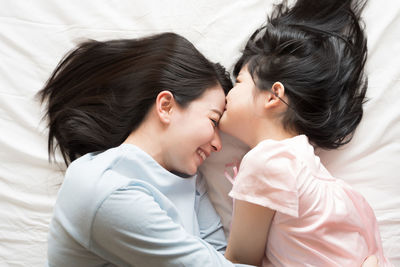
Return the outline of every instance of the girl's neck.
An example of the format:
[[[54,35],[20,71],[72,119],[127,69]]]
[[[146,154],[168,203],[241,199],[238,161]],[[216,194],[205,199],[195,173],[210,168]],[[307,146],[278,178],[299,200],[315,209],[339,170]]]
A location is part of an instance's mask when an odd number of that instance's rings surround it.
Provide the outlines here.
[[[297,136],[299,134],[298,133],[284,129],[281,125],[277,126],[278,125],[268,125],[268,127],[261,127],[258,131],[254,131],[255,134],[254,137],[248,144],[251,148],[253,148],[262,141],[267,139],[279,141]]]

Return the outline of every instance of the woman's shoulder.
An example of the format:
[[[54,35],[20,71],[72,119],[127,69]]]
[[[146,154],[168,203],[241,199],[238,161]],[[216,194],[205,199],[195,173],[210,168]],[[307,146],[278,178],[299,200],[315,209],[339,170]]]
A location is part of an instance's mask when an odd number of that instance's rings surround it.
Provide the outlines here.
[[[88,233],[90,233],[91,224],[98,209],[102,204],[107,199],[116,192],[125,189],[134,180],[135,174],[131,171],[129,176],[126,167],[119,165],[125,156],[125,152],[121,150],[117,147],[101,153],[91,153],[83,156],[72,162],[68,168],[62,185],[58,194],[57,200],[54,211],[56,217],[66,225],[75,226],[70,229],[69,233],[79,240],[84,244],[88,245],[89,239]],[[143,185],[141,190],[136,190],[140,194],[149,192]],[[138,185],[136,189],[141,188]]]

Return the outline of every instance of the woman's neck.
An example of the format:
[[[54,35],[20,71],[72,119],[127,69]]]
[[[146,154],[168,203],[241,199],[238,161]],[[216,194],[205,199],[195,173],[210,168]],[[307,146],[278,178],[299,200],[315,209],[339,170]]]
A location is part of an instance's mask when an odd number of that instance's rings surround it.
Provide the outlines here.
[[[131,132],[131,133],[123,143],[135,145],[151,156],[152,158],[165,168],[163,161],[163,149],[162,144],[164,143],[160,139],[161,135],[156,133],[159,133],[159,129],[155,129],[153,125],[143,122],[139,127],[139,128]]]

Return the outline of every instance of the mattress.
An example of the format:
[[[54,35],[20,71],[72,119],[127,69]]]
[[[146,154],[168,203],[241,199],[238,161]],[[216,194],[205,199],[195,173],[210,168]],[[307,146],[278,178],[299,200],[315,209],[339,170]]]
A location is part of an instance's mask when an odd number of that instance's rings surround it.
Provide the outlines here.
[[[134,1],[114,0],[84,1],[39,0],[35,1],[0,0],[0,206],[0,266],[43,266],[46,258],[48,227],[59,187],[62,183],[65,166],[57,153],[55,164],[48,161],[46,121],[42,120],[43,108],[35,97],[63,55],[82,40],[90,39],[103,40],[121,38],[134,38],[160,32],[173,31],[186,37],[212,61],[218,61],[231,71],[247,39],[256,28],[263,24],[274,1],[256,0],[185,1],[171,0]],[[395,265],[400,266],[400,79],[400,1],[392,0],[381,1],[371,0],[365,9],[364,16],[368,38],[369,57],[367,63],[367,71],[369,78],[368,101],[365,105],[365,114],[351,142],[343,148],[333,151],[318,151],[319,156],[331,173],[349,183],[363,194],[373,208],[378,220],[385,252]],[[232,200],[227,197],[229,186],[223,175],[225,165],[246,152],[246,146],[229,136],[223,134],[223,150],[208,159],[201,169],[202,174],[206,177],[211,198],[226,227],[230,224]]]

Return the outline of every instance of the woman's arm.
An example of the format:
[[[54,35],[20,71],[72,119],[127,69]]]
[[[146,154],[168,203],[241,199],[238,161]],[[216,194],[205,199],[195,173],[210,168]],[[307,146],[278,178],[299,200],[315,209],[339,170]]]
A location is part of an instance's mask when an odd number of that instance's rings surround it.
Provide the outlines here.
[[[259,205],[240,200],[235,200],[233,217],[227,250],[225,255],[227,259],[233,262],[256,265],[260,265],[265,254],[269,228],[272,219],[274,215],[275,211]]]
[[[96,215],[92,226],[91,250],[95,253],[109,262],[119,266],[214,266],[235,266],[226,259],[210,245],[199,237],[194,236],[185,231],[181,225],[176,223],[170,218],[165,210],[161,209],[157,202],[149,191],[142,187],[133,185],[116,191],[103,202]]]
[[[207,187],[205,179],[199,174],[196,181],[196,211],[200,234],[201,239],[205,240],[209,244],[213,246],[217,251],[223,254],[225,253],[227,245],[226,239],[223,227],[221,222],[220,217],[215,210],[208,196]]]

